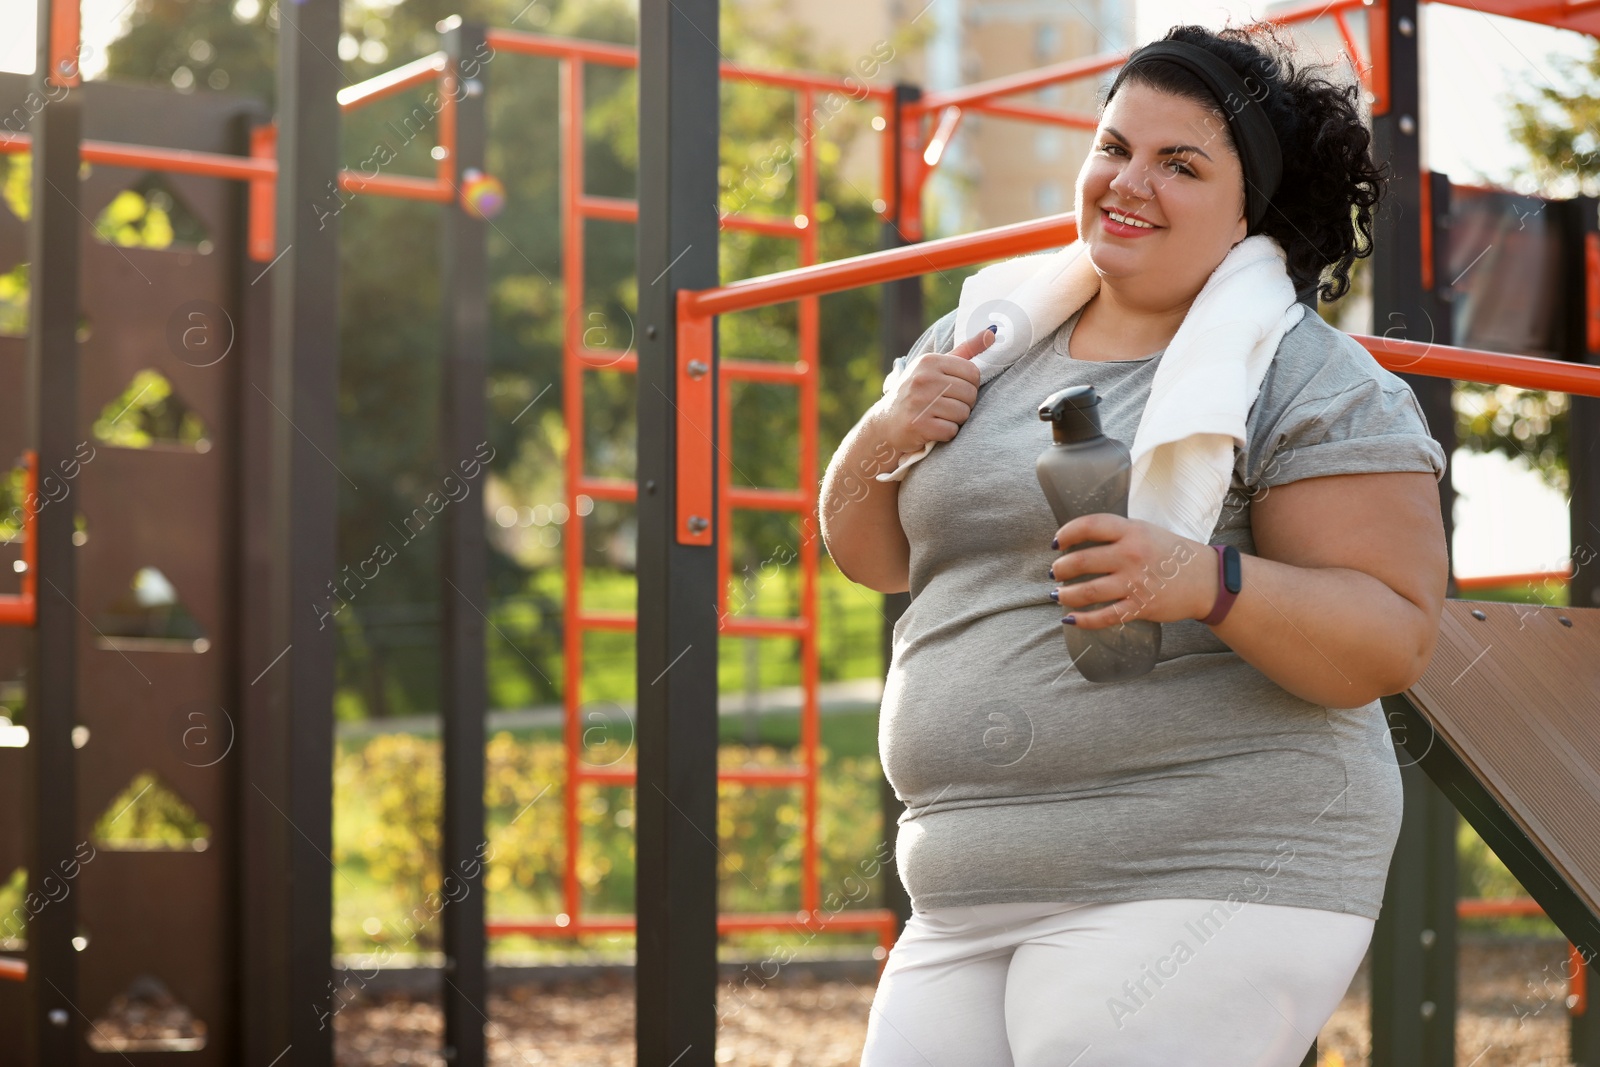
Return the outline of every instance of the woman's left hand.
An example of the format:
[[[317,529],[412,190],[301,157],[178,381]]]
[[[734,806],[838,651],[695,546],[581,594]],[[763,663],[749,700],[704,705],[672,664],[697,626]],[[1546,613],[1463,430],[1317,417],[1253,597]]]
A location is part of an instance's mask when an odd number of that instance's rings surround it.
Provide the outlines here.
[[[1087,541],[1106,543],[1067,552],[1054,560],[1051,571],[1058,583],[1091,573],[1102,576],[1077,584],[1057,584],[1057,597],[1064,615],[1071,614],[1078,629],[1094,630],[1137,619],[1156,622],[1171,622],[1205,617],[1210,612],[1218,591],[1216,555],[1208,546],[1154,524],[1109,513],[1095,513],[1077,517],[1056,531],[1056,543],[1065,547]],[[1100,609],[1084,612],[1077,608],[1115,600]]]

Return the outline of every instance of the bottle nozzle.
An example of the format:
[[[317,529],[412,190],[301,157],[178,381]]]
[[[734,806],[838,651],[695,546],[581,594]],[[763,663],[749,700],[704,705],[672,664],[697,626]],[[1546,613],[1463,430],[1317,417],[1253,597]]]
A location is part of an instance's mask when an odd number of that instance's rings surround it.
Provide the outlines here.
[[[1039,407],[1039,420],[1051,423],[1053,439],[1058,445],[1090,440],[1103,434],[1098,413],[1099,400],[1093,385],[1079,385],[1060,390],[1046,398]]]

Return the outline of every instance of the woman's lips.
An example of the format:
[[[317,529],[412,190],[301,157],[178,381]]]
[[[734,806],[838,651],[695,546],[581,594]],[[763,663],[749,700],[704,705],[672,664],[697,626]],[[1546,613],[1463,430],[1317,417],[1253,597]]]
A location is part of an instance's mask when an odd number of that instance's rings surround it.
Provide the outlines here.
[[[1102,227],[1108,235],[1120,237],[1137,237],[1149,235],[1159,231],[1160,227],[1141,227],[1125,224],[1112,219],[1109,212],[1103,209],[1101,210]]]

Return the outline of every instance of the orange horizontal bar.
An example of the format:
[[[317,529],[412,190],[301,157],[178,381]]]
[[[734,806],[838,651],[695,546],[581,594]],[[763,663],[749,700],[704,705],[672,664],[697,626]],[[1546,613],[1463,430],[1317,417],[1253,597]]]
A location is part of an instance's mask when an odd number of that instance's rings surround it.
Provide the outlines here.
[[[781,384],[798,384],[804,381],[809,369],[804,361],[778,361],[735,359],[731,358],[718,360],[719,372],[731,379]]]
[[[28,964],[26,960],[9,957],[0,957],[0,980],[6,980],[20,982],[25,982],[28,974]]]
[[[263,161],[246,157],[180,150],[154,148],[95,141],[83,141],[79,155],[84,162],[245,180],[276,176],[276,161]]]
[[[249,157],[142,146],[85,139],[80,145],[80,158],[86,162],[115,166],[166,171],[245,180],[276,177],[276,162],[253,159]],[[20,133],[0,132],[0,153],[20,153],[31,149],[31,135]]]
[[[396,94],[410,87],[436,79],[446,69],[447,57],[443,51],[438,51],[362,82],[345,87],[337,92],[336,98],[341,108],[351,110],[381,98]]]
[[[577,207],[578,214],[586,218],[604,219],[616,221],[633,222],[637,220],[638,206],[636,201],[619,198],[589,195],[583,195],[578,198]]]
[[[895,921],[893,913],[883,909],[852,909],[831,913],[823,911],[784,913],[734,913],[718,915],[718,933],[790,928],[814,932],[872,930],[885,928]],[[486,936],[495,937],[518,934],[531,935],[575,935],[579,934],[632,932],[636,925],[632,915],[602,915],[561,921],[566,916],[491,919],[486,922]]]
[[[1490,384],[1503,384],[1521,388],[1547,390],[1600,398],[1600,367],[1544,358],[1508,354],[1351,333],[1353,338],[1367,348],[1382,366],[1391,371]]]
[[[585,368],[599,370],[611,370],[632,373],[637,371],[637,356],[632,353],[621,353],[608,349],[575,347],[568,350],[568,354],[579,361]]]
[[[623,67],[637,67],[638,53],[633,48],[574,38],[565,38],[504,29],[489,29],[484,36],[492,48],[519,54],[579,60]],[[893,90],[885,86],[874,86],[852,78],[805,72],[771,71],[725,62],[720,64],[720,76],[791,89],[813,89],[841,91],[855,99],[877,98],[892,99]]]
[[[1058,111],[1026,104],[1019,104],[996,101],[967,105],[964,109],[994,116],[1092,131],[1098,129],[1098,120],[1087,115]]]
[[[724,61],[719,67],[723,78],[736,78],[789,89],[809,89],[825,91],[841,91],[857,100],[876,99],[891,99],[894,95],[892,87],[876,86],[856,79],[811,72],[780,71],[752,68]]]
[[[1069,60],[955,89],[925,94],[912,111],[921,113],[941,111],[948,106],[967,107],[1001,97],[1030,92],[1056,84],[1099,74],[1122,65],[1129,53],[1117,52]]]
[[[807,228],[798,224],[795,219],[778,216],[743,215],[736,213],[725,213],[720,216],[720,227],[733,231],[750,232],[781,238],[797,238]]]
[[[1077,238],[1076,219],[1071,212],[1023,222],[771,274],[708,290],[683,291],[679,312],[702,316],[718,315],[919,275],[1067,245]]]
[[[593,478],[585,478],[580,481],[577,491],[596,499],[631,502],[637,498],[637,482],[623,479]]]
[[[634,766],[596,766],[577,763],[573,772],[576,779],[582,782],[632,787],[637,780]]]
[[[1486,899],[1460,899],[1457,904],[1457,915],[1462,918],[1475,918],[1543,915],[1544,911],[1537,902],[1530,898],[1490,898]]]
[[[576,621],[578,626],[586,629],[624,631],[633,631],[636,627],[636,618],[633,614],[613,612],[589,612],[577,614]]]
[[[809,773],[805,767],[792,768],[741,768],[721,769],[718,773],[718,781],[758,786],[769,786],[805,783]],[[635,768],[631,765],[615,766],[594,766],[579,763],[576,770],[576,777],[581,781],[594,783],[631,786],[635,784],[636,776]]]
[[[1332,15],[1340,12],[1360,9],[1367,6],[1365,0],[1333,0],[1329,3],[1316,0],[1260,19],[1264,21],[1285,24],[1298,21],[1314,21],[1318,16]]]
[[[441,202],[450,202],[454,196],[454,191],[448,184],[433,178],[423,178],[400,175],[383,175],[370,176],[349,170],[341,170],[339,177],[340,188],[351,192],[390,196],[405,199]]]
[[[485,31],[485,40],[492,48],[516,54],[543,56],[564,59],[574,59],[624,67],[636,67],[638,62],[637,52],[630,47],[574,38],[564,38],[513,30],[491,28]]]
[[[585,194],[577,199],[577,213],[584,218],[633,223],[637,221],[638,211],[637,201],[620,198]],[[753,216],[736,213],[724,213],[719,220],[723,228],[782,237],[796,237],[805,229],[791,218],[770,216]]]
[[[725,615],[719,628],[722,633],[732,636],[756,636],[801,637],[811,632],[804,618],[769,617],[757,616]]]
[[[734,507],[755,510],[802,510],[812,505],[806,494],[797,489],[780,489],[764,487],[731,486],[727,490],[730,504]]]
[[[1512,585],[1539,584],[1549,582],[1567,583],[1572,576],[1563,570],[1556,572],[1535,572],[1512,574],[1465,577],[1456,577],[1457,588],[1464,590],[1486,589]]]
[[[34,602],[14,594],[0,595],[0,625],[29,627],[34,624],[36,615]]]
[[[236,180],[276,179],[277,165],[275,160],[85,140],[80,147],[80,158],[86,162],[112,166],[190,174]],[[367,176],[354,171],[343,170],[338,181],[342,189],[408,199],[449,202],[455,194],[449,185],[436,180],[398,175]],[[29,151],[32,138],[26,134],[0,133],[0,152],[12,153]]]
[[[502,919],[491,919],[486,922],[486,933],[489,938],[511,935],[525,935],[542,936],[563,935],[568,936],[589,933],[622,933],[634,931],[636,924],[633,916],[612,916],[604,915],[593,918],[580,918],[575,922],[564,916],[551,918],[541,917]]]

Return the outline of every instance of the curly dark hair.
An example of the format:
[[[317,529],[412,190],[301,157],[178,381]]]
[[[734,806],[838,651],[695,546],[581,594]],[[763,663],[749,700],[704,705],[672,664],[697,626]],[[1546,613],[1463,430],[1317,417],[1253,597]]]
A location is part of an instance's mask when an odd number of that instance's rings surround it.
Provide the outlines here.
[[[1174,26],[1161,38],[1199,45],[1229,64],[1245,81],[1264,109],[1278,137],[1283,159],[1282,180],[1260,224],[1251,231],[1276,237],[1286,254],[1288,270],[1298,291],[1314,283],[1323,302],[1335,302],[1349,291],[1349,269],[1356,258],[1372,255],[1372,217],[1389,181],[1387,164],[1376,164],[1371,155],[1372,137],[1361,116],[1358,84],[1338,84],[1316,72],[1329,69],[1294,65],[1292,44],[1286,46],[1271,22],[1214,31],[1197,25]],[[1132,81],[1212,107],[1222,106],[1206,85],[1186,69],[1170,63],[1144,63],[1131,70],[1122,84]],[[1266,86],[1266,93],[1257,93],[1251,78]],[[1109,86],[1101,110],[1110,103]],[[1228,131],[1229,148],[1238,154]],[[1270,40],[1271,49],[1262,46],[1262,38]]]

